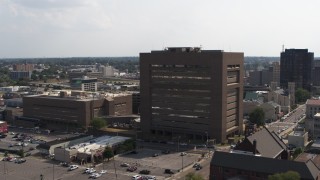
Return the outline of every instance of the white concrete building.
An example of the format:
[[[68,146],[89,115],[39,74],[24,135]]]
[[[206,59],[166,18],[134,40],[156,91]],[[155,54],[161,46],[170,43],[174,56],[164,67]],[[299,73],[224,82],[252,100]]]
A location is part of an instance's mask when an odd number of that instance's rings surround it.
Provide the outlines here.
[[[308,132],[306,132],[302,129],[303,130],[295,130],[288,135],[288,144],[291,144],[296,146],[297,147],[305,147],[307,145],[308,141]]]

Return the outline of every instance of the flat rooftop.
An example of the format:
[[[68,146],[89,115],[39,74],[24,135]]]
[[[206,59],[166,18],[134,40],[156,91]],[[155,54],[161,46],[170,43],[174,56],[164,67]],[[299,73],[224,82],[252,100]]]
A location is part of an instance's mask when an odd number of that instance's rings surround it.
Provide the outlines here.
[[[107,146],[113,146],[121,143],[131,138],[120,136],[109,136],[105,135],[107,136],[102,136],[89,141],[90,142],[83,143],[73,146],[70,147],[70,149],[77,149],[78,152],[82,153],[91,154],[91,150],[96,150],[100,148],[104,148]]]

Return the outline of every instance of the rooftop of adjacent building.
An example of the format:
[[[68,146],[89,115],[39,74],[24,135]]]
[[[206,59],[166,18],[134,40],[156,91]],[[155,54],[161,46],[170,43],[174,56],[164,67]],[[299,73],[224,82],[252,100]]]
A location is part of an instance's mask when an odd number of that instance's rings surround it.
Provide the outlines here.
[[[94,93],[82,91],[75,91],[73,92],[85,93],[85,95],[81,95],[71,96],[70,93],[69,93],[65,91],[61,91],[58,93],[53,92],[52,94],[48,95],[42,95],[44,94],[36,95],[29,95],[25,97],[35,97],[47,99],[56,99],[65,100],[84,101],[88,101],[101,99],[105,98],[106,99],[111,100],[116,97],[131,95],[130,93],[121,92],[119,93],[106,93],[108,92],[102,93]],[[64,92],[67,94],[61,96],[60,92]]]
[[[199,53],[203,52],[218,53],[222,53],[225,51],[221,50],[202,50],[202,48],[200,47],[167,47],[162,50],[152,50],[151,53]]]
[[[77,151],[81,153],[85,153],[90,154],[91,152],[91,150],[96,150],[100,148],[105,148],[103,147],[109,146],[111,147],[118,144],[123,142],[131,138],[126,137],[118,136],[109,136],[105,135],[107,136],[102,136],[92,140],[90,140],[90,142],[83,143],[73,146],[70,147],[70,149],[77,149]]]
[[[298,172],[302,179],[313,179],[317,177],[319,173],[319,169],[314,162],[309,160],[304,162],[298,161],[294,161],[277,159],[265,157],[249,155],[245,154],[230,153],[226,152],[216,151],[213,156],[211,161],[211,165],[216,166],[227,168],[238,169],[254,172],[258,172],[262,173],[273,174],[281,172],[287,172],[288,170],[292,170]]]
[[[306,105],[320,105],[320,99],[308,99],[306,103]]]

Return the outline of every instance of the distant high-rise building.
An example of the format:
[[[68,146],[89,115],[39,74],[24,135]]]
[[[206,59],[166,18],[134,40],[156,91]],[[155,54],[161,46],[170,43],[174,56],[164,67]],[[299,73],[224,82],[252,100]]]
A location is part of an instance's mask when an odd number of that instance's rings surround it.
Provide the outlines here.
[[[183,48],[171,48],[161,51],[153,51],[150,53],[140,53],[140,73],[141,103],[140,107],[141,121],[141,127],[145,137],[151,134],[157,135],[168,136],[172,138],[179,137],[186,141],[194,139],[214,139],[220,142],[226,140],[226,138],[242,131],[243,125],[242,113],[243,91],[243,61],[244,57],[243,53],[224,52],[219,50],[202,50],[199,48],[181,47]]]
[[[13,67],[13,71],[33,71],[34,67],[33,64],[14,64]]]
[[[272,65],[272,72],[273,70],[272,75],[272,82],[276,82],[277,86],[280,86],[280,63],[278,62],[273,62]]]
[[[248,81],[250,85],[255,86],[259,86],[270,85],[271,80],[272,81],[273,76],[272,72],[273,73],[272,67],[268,68],[270,69],[265,70],[255,71],[249,72],[249,81]]]
[[[314,60],[314,67],[312,77],[312,82],[313,86],[320,86],[320,60],[318,59],[316,60]]]
[[[285,52],[281,52],[280,71],[280,86],[284,88],[288,88],[288,82],[294,82],[296,88],[303,88],[309,90],[311,89],[312,79],[312,72],[314,57],[314,53],[310,52],[308,52],[308,49],[286,49]]]
[[[90,78],[86,76],[81,77],[83,78],[74,78],[72,79],[70,84],[72,89],[81,89],[83,91],[97,91],[97,78]]]
[[[116,69],[113,67],[108,65],[104,66],[103,65],[99,67],[99,72],[102,72],[104,78],[105,77],[111,77],[115,76]]]

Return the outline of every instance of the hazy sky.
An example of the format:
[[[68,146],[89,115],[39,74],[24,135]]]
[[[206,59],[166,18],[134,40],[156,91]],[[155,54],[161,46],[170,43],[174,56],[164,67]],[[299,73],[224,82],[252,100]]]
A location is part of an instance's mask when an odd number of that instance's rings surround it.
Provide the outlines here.
[[[317,56],[320,56],[320,15],[319,11],[320,5],[320,0],[183,0],[0,0],[0,58],[21,57],[60,57],[91,56],[138,56],[140,52],[148,52],[174,46],[200,46],[204,49],[221,49],[227,51],[237,51],[244,52],[246,56],[279,56],[283,43],[288,48],[307,48]]]

